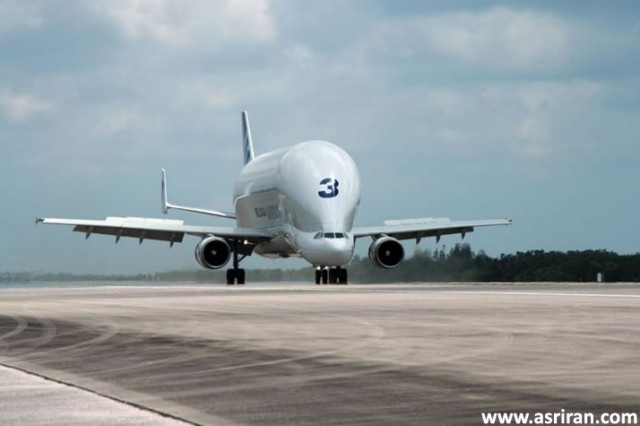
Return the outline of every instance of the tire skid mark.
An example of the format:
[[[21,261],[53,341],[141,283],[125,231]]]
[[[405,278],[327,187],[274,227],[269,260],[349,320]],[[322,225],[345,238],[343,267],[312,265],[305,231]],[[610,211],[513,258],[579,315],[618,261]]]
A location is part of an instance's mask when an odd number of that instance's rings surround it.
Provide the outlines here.
[[[57,327],[53,321],[46,319],[38,320],[26,319],[27,324],[22,329],[19,334],[16,334],[9,339],[3,339],[9,349],[16,349],[10,354],[13,356],[19,355],[26,359],[31,356],[37,356],[35,350],[43,347],[51,342],[56,335]],[[34,337],[26,334],[39,333]],[[19,338],[24,335],[28,335],[24,338]]]
[[[108,322],[107,324],[101,325],[102,331],[97,328],[92,328],[85,326],[79,328],[78,330],[65,332],[58,334],[58,337],[67,336],[72,336],[87,331],[91,334],[94,334],[98,329],[98,335],[78,342],[48,350],[48,355],[62,353],[70,355],[78,352],[83,355],[83,351],[77,351],[80,349],[107,342],[119,333],[120,329],[118,325],[112,322]]]
[[[242,364],[237,364],[233,358],[226,360],[230,365],[210,367],[188,373],[182,372],[181,377],[186,380],[193,376],[197,379],[201,379],[204,374],[262,367],[322,358],[349,353],[370,345],[371,343],[384,337],[386,333],[383,328],[367,320],[360,318],[337,315],[331,315],[331,321],[337,324],[356,323],[366,328],[374,329],[368,335],[350,345],[335,349],[322,351],[311,354],[304,352],[297,356],[290,356],[291,353],[300,353],[300,351],[287,351],[287,356],[269,360]],[[140,363],[132,362],[128,365],[112,368],[104,368],[100,370],[93,370],[93,374],[100,374],[101,370],[110,375],[131,371],[139,372],[143,370],[148,372],[156,367],[162,369],[162,376],[168,379],[174,377],[172,370],[169,366],[206,360],[211,357],[212,347],[208,344],[196,345],[189,341],[189,352],[151,360],[146,360]],[[260,353],[263,359],[266,353],[272,355],[280,351],[258,345],[250,345],[244,346],[247,342],[239,339],[232,345],[228,347],[228,342],[221,341],[227,351],[248,351]],[[215,309],[214,313],[225,316],[234,315],[244,316],[250,313],[250,309]],[[166,336],[144,334],[137,337],[127,337],[135,339],[128,347],[135,347],[138,342],[158,338],[166,340]],[[293,309],[296,315],[305,314],[317,314],[317,312],[300,309]],[[282,312],[265,313],[261,315],[277,317],[281,316]],[[125,351],[120,353],[121,358],[127,358],[128,353]],[[175,344],[175,340],[170,343]]]
[[[180,376],[185,380],[194,375],[198,380],[205,374],[228,372],[238,370],[280,365],[290,363],[294,363],[331,357],[335,357],[349,353],[370,345],[373,341],[381,339],[385,334],[384,329],[370,322],[359,318],[354,318],[354,322],[374,328],[375,332],[370,336],[364,338],[350,345],[336,349],[319,351],[311,353],[297,351],[300,355],[294,356],[289,355],[294,351],[285,351],[287,356],[269,360],[223,366],[224,367],[217,366],[187,373],[183,372]],[[236,343],[231,347],[224,348],[229,350],[260,354],[262,359],[267,355],[272,355],[280,351],[258,345],[254,346],[241,347]],[[169,362],[174,361],[179,361],[190,362],[209,358],[211,348],[203,347],[196,350],[204,352],[196,356],[192,355],[191,353],[177,359],[169,359]],[[170,368],[165,368],[166,360],[157,362],[163,366],[164,374],[157,377],[168,379],[174,376]],[[344,322],[352,318],[335,315],[336,320],[336,324],[344,324]]]
[[[27,328],[28,322],[24,317],[15,315],[7,316],[3,315],[0,319],[0,324],[4,325],[4,321],[2,321],[2,318],[10,319],[15,321],[16,323],[15,327],[11,330],[0,336],[0,344],[6,344],[4,340],[12,337],[19,334]]]
[[[280,351],[262,347],[252,348],[243,348],[223,342],[222,347],[212,348],[212,342],[181,342],[164,336],[130,335],[120,336],[125,342],[115,342],[111,341],[117,334],[118,326],[108,327],[96,337],[57,348],[52,348],[28,357],[32,361],[40,361],[55,366],[62,363],[68,367],[69,362],[83,362],[86,375],[94,377],[127,377],[123,373],[143,374],[157,382],[170,381],[174,383],[205,382],[212,375],[244,369],[253,369],[291,363],[302,363],[346,353],[361,348],[382,337],[386,334],[383,329],[366,320],[350,318],[354,322],[366,327],[373,327],[374,331],[350,345],[334,350],[329,350],[311,354],[303,353],[298,356],[291,356],[291,352],[286,352],[284,357]],[[168,357],[162,357],[149,361],[136,350],[141,345],[152,347],[162,343],[187,349],[187,353],[180,352]],[[74,323],[60,322],[56,325],[47,320],[41,323],[54,325],[59,332],[57,338],[81,337],[89,328]],[[102,353],[109,350],[109,344],[117,344],[131,349],[119,352],[120,367],[113,368],[99,361],[105,361]],[[325,373],[319,373],[319,377],[292,377],[277,381],[285,384],[293,384],[327,377]],[[216,360],[215,367],[186,371],[176,367],[182,364],[199,362],[205,365],[209,365]],[[263,359],[263,361],[234,364],[237,360],[234,355],[239,353],[246,355],[253,359]],[[228,352],[230,358],[222,359],[233,364],[220,367],[220,350]],[[344,372],[330,375],[333,378],[363,374],[362,371]],[[377,366],[373,368],[368,368],[366,372],[386,370]],[[264,356],[276,358],[264,361]],[[345,317],[339,320],[343,323],[349,319]],[[154,368],[159,369],[157,374],[152,373]],[[212,356],[212,350],[219,352]],[[128,365],[124,365],[127,361],[131,361]],[[50,325],[47,329],[52,330]]]

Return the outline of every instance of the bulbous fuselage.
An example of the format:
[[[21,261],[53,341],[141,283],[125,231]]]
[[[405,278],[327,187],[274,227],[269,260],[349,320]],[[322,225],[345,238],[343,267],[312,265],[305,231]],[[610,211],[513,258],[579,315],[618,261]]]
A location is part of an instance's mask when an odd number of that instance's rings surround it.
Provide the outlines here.
[[[361,185],[360,174],[354,161],[343,149],[331,143],[323,141],[308,141],[288,148],[270,152],[255,158],[244,167],[236,182],[234,192],[234,203],[239,227],[270,229],[276,230],[277,237],[271,241],[258,246],[255,250],[258,254],[280,257],[301,256],[314,265],[331,266],[341,266],[349,262],[353,254],[354,238],[350,233],[361,195]]]

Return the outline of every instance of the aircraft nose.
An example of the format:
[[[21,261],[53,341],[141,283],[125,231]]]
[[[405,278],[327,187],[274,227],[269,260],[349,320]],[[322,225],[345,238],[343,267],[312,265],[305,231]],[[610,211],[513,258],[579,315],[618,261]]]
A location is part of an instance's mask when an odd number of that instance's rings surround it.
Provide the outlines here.
[[[332,247],[331,250],[325,253],[325,258],[328,259],[327,266],[341,266],[349,263],[352,257],[352,248],[347,246],[344,242],[343,244],[337,244]]]
[[[350,262],[353,254],[353,242],[349,239],[344,238],[342,239],[324,239],[320,241],[316,240],[312,248],[302,253],[303,256],[306,260],[315,265],[330,266],[342,266]]]

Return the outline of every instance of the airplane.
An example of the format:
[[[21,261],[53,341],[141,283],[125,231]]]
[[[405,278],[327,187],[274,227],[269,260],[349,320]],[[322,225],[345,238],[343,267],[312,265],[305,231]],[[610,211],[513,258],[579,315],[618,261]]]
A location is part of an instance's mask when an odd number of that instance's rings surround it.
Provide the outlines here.
[[[74,226],[73,231],[85,233],[85,239],[94,234],[114,235],[116,244],[123,237],[138,238],[141,244],[145,239],[167,241],[172,245],[183,241],[185,234],[201,238],[195,249],[195,258],[202,267],[209,269],[220,269],[232,261],[232,266],[227,270],[226,279],[228,285],[244,284],[246,280],[245,270],[239,267],[240,261],[254,253],[269,258],[301,257],[315,267],[315,284],[346,284],[348,280],[347,266],[353,257],[356,240],[367,237],[372,239],[368,252],[371,262],[378,267],[388,269],[397,267],[404,258],[404,249],[399,240],[415,239],[417,244],[425,237],[435,237],[438,242],[443,235],[461,234],[462,238],[477,227],[512,224],[511,219],[456,221],[446,218],[427,218],[384,221],[384,225],[369,227],[353,227],[354,221],[361,197],[361,178],[356,164],[349,154],[333,143],[317,140],[308,141],[255,156],[247,111],[242,111],[241,116],[244,166],[236,180],[233,195],[234,212],[228,212],[176,205],[168,202],[166,171],[161,169],[161,191],[162,213],[166,215],[172,209],[236,220],[236,227],[185,225],[183,220],[127,217],[108,217],[104,220],[37,218],[36,223]]]

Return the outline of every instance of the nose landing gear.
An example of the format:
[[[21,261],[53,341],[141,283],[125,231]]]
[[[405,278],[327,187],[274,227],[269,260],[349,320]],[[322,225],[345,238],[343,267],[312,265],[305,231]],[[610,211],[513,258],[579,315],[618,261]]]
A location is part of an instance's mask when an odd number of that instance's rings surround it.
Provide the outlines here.
[[[332,268],[328,267],[317,267],[315,270],[315,279],[316,285],[325,284],[339,284],[346,285],[348,276],[346,269],[339,267]]]

